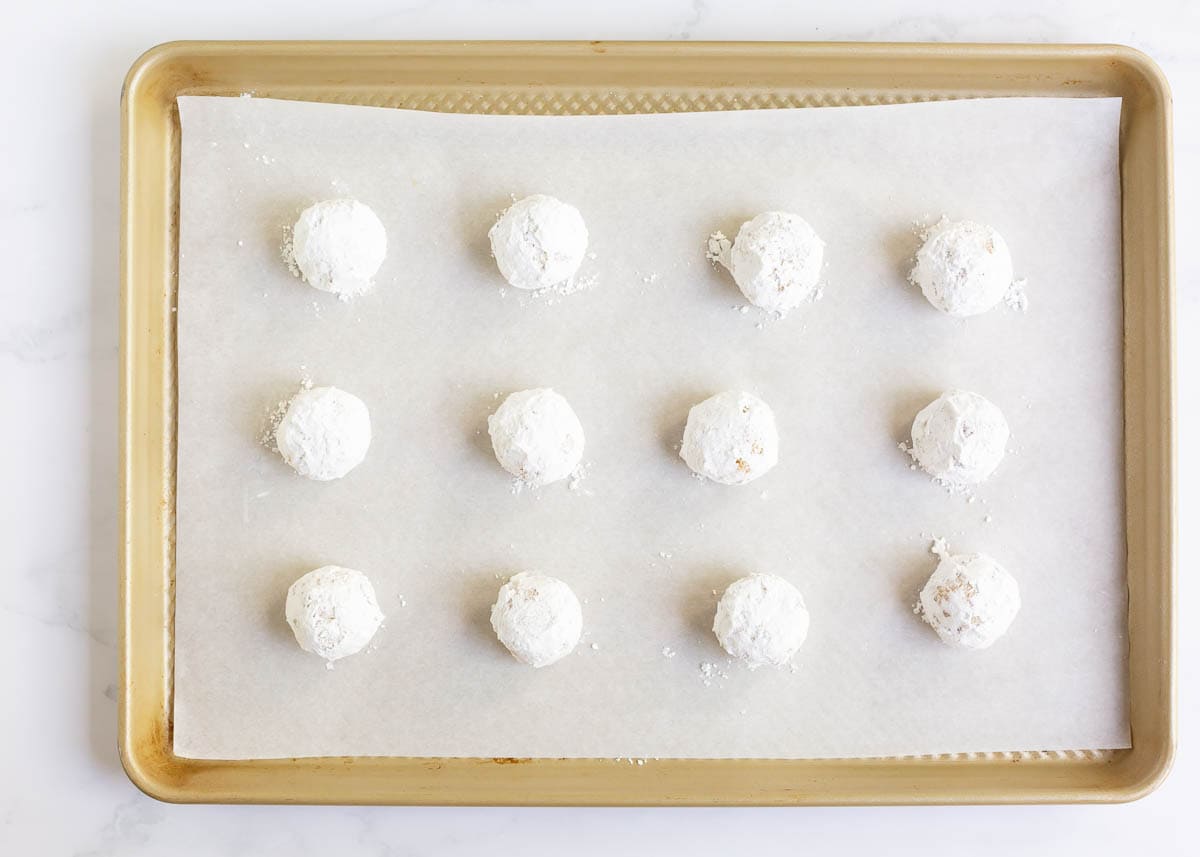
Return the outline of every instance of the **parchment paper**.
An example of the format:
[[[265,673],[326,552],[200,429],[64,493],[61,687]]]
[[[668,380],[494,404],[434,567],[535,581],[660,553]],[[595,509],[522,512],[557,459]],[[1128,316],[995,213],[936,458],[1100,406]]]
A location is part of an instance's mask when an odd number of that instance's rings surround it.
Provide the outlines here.
[[[1128,746],[1122,489],[1117,101],[1010,100],[662,116],[553,118],[460,116],[252,99],[182,98],[175,748],[182,756],[239,758],[347,754],[658,757],[822,757]],[[704,260],[705,237],[771,208],[800,212],[828,242],[825,297],[778,322],[749,311],[729,276]],[[1031,300],[1026,314],[1002,308],[962,323],[935,312],[904,279],[918,242],[913,224],[944,214],[994,224],[1007,239]],[[487,251],[486,230],[512,197],[547,191],[580,207],[595,251],[580,275],[595,285],[568,296],[531,297],[504,286]],[[388,228],[390,250],[373,293],[345,304],[292,278],[278,254],[282,229],[309,202],[350,195],[372,206]],[[1004,409],[1014,431],[1010,454],[973,501],[941,491],[897,449],[916,411],[944,388],[980,391]],[[256,441],[270,409],[305,377],[355,392],[369,405],[376,435],[365,463],[338,483],[306,482]],[[927,548],[935,534],[957,551],[990,552],[1019,579],[1024,606],[1007,636],[987,652],[951,651],[911,612],[916,593],[936,563]],[[589,473],[574,490],[563,484],[516,494],[490,452],[484,420],[505,393],[550,385],[569,398],[587,430]],[[698,400],[732,386],[754,390],[776,409],[783,443],[779,467],[745,488],[697,481],[675,453],[687,409]],[[793,669],[751,671],[728,662],[709,631],[717,592],[751,570],[782,574],[804,591],[813,627]],[[359,568],[372,578],[388,620],[370,652],[326,666],[297,647],[283,618],[284,591],[298,575],[328,562]],[[542,671],[519,666],[494,640],[487,614],[502,577],[532,567],[567,579],[584,603],[586,635],[574,655]]]

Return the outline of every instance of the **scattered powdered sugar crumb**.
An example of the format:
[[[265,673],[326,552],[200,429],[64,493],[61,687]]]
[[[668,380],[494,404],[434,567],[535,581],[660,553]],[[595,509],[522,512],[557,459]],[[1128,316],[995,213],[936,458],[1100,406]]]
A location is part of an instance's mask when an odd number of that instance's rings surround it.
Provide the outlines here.
[[[660,275],[657,273],[650,273],[642,277],[642,282],[646,284],[654,284],[659,279]]]
[[[285,415],[291,400],[291,396],[279,401],[268,413],[263,428],[258,437],[259,444],[272,452],[278,452],[275,440],[275,431]]]
[[[583,484],[591,471],[592,461],[586,461],[580,463],[568,478],[568,489],[573,492],[585,496],[592,496],[593,492]]]
[[[664,646],[661,651],[662,656],[669,659],[675,657],[676,653],[670,646]]]
[[[1013,310],[1022,312],[1026,312],[1028,307],[1028,298],[1026,290],[1027,281],[1024,277],[1013,281],[1004,297],[1004,301],[1007,307]]]
[[[598,276],[594,273],[586,275],[575,277],[547,290],[555,294],[564,296],[593,288],[598,282]]]
[[[717,664],[713,662],[702,662],[699,667],[703,685],[710,687],[715,680],[727,680],[730,675]]]
[[[296,262],[293,249],[293,240],[292,229],[290,225],[285,225],[281,227],[283,232],[283,238],[280,247],[280,254],[288,269],[291,274],[298,279],[302,277],[301,272]]]
[[[706,245],[706,257],[711,263],[727,268],[729,267],[729,255],[732,248],[732,242],[720,231],[715,231],[708,237]]]
[[[589,290],[595,287],[599,281],[598,276],[594,273],[582,276],[577,276],[556,285],[524,293],[530,302],[541,302],[548,306],[557,305],[562,297]]]
[[[599,651],[600,647],[598,643],[594,642],[590,643],[590,648],[594,651]]]
[[[665,560],[671,560],[673,555],[669,552],[661,551],[658,554],[659,557]]]
[[[291,393],[272,406],[266,415],[263,428],[258,437],[259,444],[273,453],[278,453],[278,449],[275,439],[275,432],[286,413],[296,393]],[[298,391],[311,389],[313,385],[312,379],[308,376],[304,366],[300,366],[301,377]]]
[[[989,514],[985,515],[984,519],[983,519],[985,523],[991,523],[993,520],[993,516]]]

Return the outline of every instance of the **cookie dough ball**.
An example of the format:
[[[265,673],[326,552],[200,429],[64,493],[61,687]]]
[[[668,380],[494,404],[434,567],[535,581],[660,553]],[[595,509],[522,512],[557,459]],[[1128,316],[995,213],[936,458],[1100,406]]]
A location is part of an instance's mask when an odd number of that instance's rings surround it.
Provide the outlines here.
[[[809,629],[810,617],[801,594],[795,586],[777,575],[754,574],[737,580],[725,590],[717,606],[713,629],[723,649],[729,654],[744,661],[752,669],[765,664],[782,665],[789,661],[805,641]]]
[[[992,227],[969,221],[950,222],[944,219],[930,229],[922,246],[916,256],[916,262],[909,279],[921,289],[927,300],[937,309],[955,317],[969,317],[988,311],[1003,300],[1013,281],[1013,270],[1010,252],[1002,236]]]
[[[311,571],[294,582],[288,590],[285,609],[286,618],[301,648],[331,662],[358,652],[368,644],[383,620],[372,585],[365,575],[353,569],[330,565]]]
[[[317,387],[302,390],[294,396],[274,432],[276,445],[283,459],[301,475],[314,480],[327,481],[343,477],[364,459],[372,438],[369,414],[364,403],[354,395],[334,387]]]
[[[555,286],[573,278],[582,263],[588,245],[588,233],[581,214],[575,207],[548,195],[534,195],[516,202],[504,212],[489,232],[492,252],[502,276],[515,288],[533,290]]]
[[[346,298],[358,295],[368,290],[386,255],[387,243],[385,228],[374,212],[367,206],[353,199],[337,199],[318,202],[302,212],[292,230],[292,254],[296,267],[305,281],[316,288]]]
[[[760,214],[741,226],[729,254],[731,274],[740,289],[750,303],[767,311],[783,315],[810,298],[816,290],[822,267],[824,243],[806,221],[795,214],[773,211]]]
[[[501,588],[491,612],[491,624],[499,640],[518,661],[536,668],[552,664],[570,653],[578,643],[582,629],[582,613],[579,601],[568,585],[559,579],[535,572],[522,572],[513,576]]]
[[[582,458],[585,442],[583,429],[575,413],[565,398],[551,389],[541,388],[517,392],[510,395],[488,419],[488,428],[496,458],[504,469],[531,487],[538,487],[564,479],[574,471]]]
[[[944,393],[917,414],[912,425],[912,455],[920,466],[934,478],[952,487],[961,487],[982,483],[995,469],[1004,457],[1009,434],[1008,424],[1000,409],[981,395],[972,392],[954,390]]]
[[[748,483],[769,471],[778,461],[779,438],[774,414],[764,401],[746,392],[726,391],[713,396],[694,406],[689,413],[679,454],[694,472],[719,483],[732,485]]]
[[[924,621],[931,625],[944,643],[958,648],[983,649],[992,645],[1006,632],[1021,607],[1019,588],[1015,579],[995,560],[983,554],[955,555],[944,555],[920,594],[920,608]]]

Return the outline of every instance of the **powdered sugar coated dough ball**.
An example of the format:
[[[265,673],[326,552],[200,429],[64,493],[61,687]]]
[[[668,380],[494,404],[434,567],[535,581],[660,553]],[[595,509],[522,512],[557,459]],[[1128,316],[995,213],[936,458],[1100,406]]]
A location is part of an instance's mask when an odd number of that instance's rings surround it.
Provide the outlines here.
[[[1011,574],[992,558],[982,554],[944,555],[920,594],[920,606],[923,619],[933,627],[942,641],[954,647],[970,649],[982,649],[991,646],[1006,632],[1021,607],[1018,584]]]
[[[384,619],[378,605],[373,587],[365,575],[353,569],[330,565],[311,571],[294,582],[288,590],[285,608],[286,618],[301,648],[331,662],[358,652],[368,644]]]
[[[327,481],[343,477],[364,459],[372,438],[370,419],[366,405],[356,396],[334,387],[317,387],[302,390],[293,397],[274,433],[276,445],[283,459],[301,475],[314,480]]]
[[[749,302],[769,312],[785,314],[811,297],[816,290],[822,267],[824,243],[808,223],[796,214],[774,211],[760,214],[742,225],[733,243],[729,256],[731,275]]]
[[[1013,282],[1013,268],[1009,249],[1001,234],[991,227],[970,221],[951,222],[944,219],[930,229],[922,246],[916,256],[916,262],[909,279],[921,289],[927,300],[936,308],[952,316],[967,317],[988,311],[1003,300]]]
[[[514,287],[527,290],[547,288],[567,281],[574,277],[584,258],[588,242],[588,233],[582,216],[576,208],[553,197],[545,195],[533,195],[516,202],[504,212],[489,232],[492,252],[502,276]]]
[[[565,398],[551,389],[541,388],[517,392],[510,395],[488,419],[488,428],[496,458],[504,469],[531,487],[537,487],[564,479],[574,471],[581,460],[585,444],[584,431],[575,413]]]
[[[770,407],[762,400],[748,393],[739,391],[725,391],[709,398],[693,407],[688,416],[679,454],[694,472],[719,483],[732,485],[747,483],[767,473],[778,461],[779,440],[775,417]]]
[[[981,483],[994,471],[1004,457],[1010,429],[1003,414],[997,406],[979,394],[960,390],[945,392],[917,414],[912,425],[912,454],[920,466],[934,478],[952,487],[966,486]]]
[[[498,638],[517,660],[532,667],[539,668],[556,662],[571,652],[577,644],[582,630],[582,613],[579,601],[568,585],[557,578],[534,572],[522,572],[513,576],[501,588],[491,612],[491,623]]]
[[[789,661],[805,641],[810,623],[810,617],[802,596],[797,588],[781,577],[767,574],[754,574],[737,580],[725,590],[717,606],[713,629],[723,649],[729,654],[746,662],[752,669],[765,664],[782,665]]]
[[[385,228],[372,209],[355,199],[336,199],[318,202],[304,210],[293,227],[292,238],[292,254],[297,268],[305,281],[316,288],[345,297],[356,296],[368,290],[386,255],[387,243]]]

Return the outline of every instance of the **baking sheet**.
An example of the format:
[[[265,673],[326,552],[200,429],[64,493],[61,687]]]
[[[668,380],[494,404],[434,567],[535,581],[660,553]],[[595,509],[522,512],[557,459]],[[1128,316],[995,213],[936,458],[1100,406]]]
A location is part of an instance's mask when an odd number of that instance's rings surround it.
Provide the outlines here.
[[[1125,677],[1117,100],[993,100],[882,107],[627,117],[479,117],[251,99],[180,98],[183,130],[179,308],[179,406],[174,738],[179,755],[203,758],[357,755],[812,757],[1129,746]],[[704,237],[773,207],[801,212],[828,242],[825,297],[778,322],[749,311],[728,276],[704,261]],[[1006,236],[1031,299],[1028,313],[1002,310],[962,323],[935,313],[903,279],[918,241],[912,225],[944,214],[992,223]],[[1007,637],[985,653],[951,652],[910,612],[917,590],[936,562],[927,548],[931,536],[997,556],[1021,582],[1024,607]],[[390,251],[373,294],[344,304],[293,279],[278,256],[282,228],[311,200],[346,195],[371,204],[389,229]],[[1014,432],[1010,456],[974,499],[944,494],[896,449],[918,407],[952,385],[981,391],[1004,409]],[[269,411],[305,377],[353,391],[370,406],[376,435],[368,460],[343,481],[323,485],[298,478],[256,441]],[[504,288],[487,253],[486,229],[512,196],[547,191],[579,206],[593,238],[579,293],[535,298]],[[489,451],[484,420],[507,391],[551,385],[569,398],[588,432],[588,474],[578,483],[516,493]],[[728,386],[754,390],[776,409],[784,447],[779,467],[747,487],[716,486],[693,479],[674,451],[689,405]],[[794,669],[749,671],[728,662],[708,631],[717,590],[754,570],[784,574],[804,591],[814,624]],[[285,588],[304,571],[334,561],[369,574],[388,620],[370,653],[339,662],[333,671],[297,648],[282,617]],[[486,615],[503,576],[535,567],[567,579],[584,602],[585,640],[568,660],[538,672],[519,666],[493,639]]]

